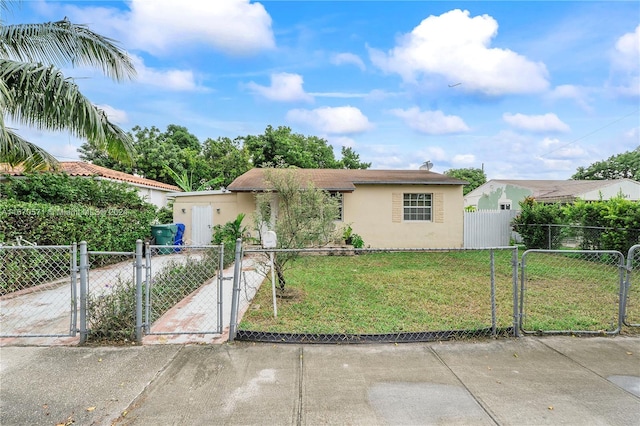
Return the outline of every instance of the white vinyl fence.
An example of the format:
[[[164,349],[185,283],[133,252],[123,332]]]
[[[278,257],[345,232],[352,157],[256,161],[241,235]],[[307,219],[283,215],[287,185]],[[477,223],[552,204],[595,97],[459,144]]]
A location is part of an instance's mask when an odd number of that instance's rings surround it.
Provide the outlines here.
[[[472,212],[464,211],[464,248],[471,248],[499,247],[512,245],[513,240],[518,241],[519,237],[512,229],[511,224],[512,220],[516,217],[519,212],[518,210],[481,210]]]

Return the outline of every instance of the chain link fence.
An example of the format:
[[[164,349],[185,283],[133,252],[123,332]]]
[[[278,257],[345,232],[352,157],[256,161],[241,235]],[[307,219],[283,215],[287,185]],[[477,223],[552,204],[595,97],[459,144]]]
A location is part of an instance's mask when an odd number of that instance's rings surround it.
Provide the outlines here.
[[[77,246],[0,246],[0,337],[73,336],[80,332],[81,342],[142,341],[143,334],[222,334],[225,321],[230,320],[230,339],[281,342],[406,342],[533,333],[615,334],[640,324],[640,287],[635,273],[640,266],[640,244],[630,248],[627,259],[618,251],[527,250],[518,263],[518,248],[430,250],[364,249],[342,249],[268,250],[238,246],[233,273],[223,271],[230,258],[222,246],[147,246],[145,252],[140,241],[135,252],[107,252],[87,251],[86,242]],[[233,295],[222,287],[233,279]]]
[[[626,252],[631,246],[640,242],[640,229],[628,228],[615,228],[552,224],[517,224],[512,227],[518,234],[516,239],[530,249],[545,249],[550,250],[565,249],[588,250],[616,250]]]
[[[624,307],[624,256],[618,251],[539,250],[528,250],[523,254],[521,262],[520,317],[521,330],[525,333],[552,334],[617,334],[620,330]]]
[[[318,249],[269,251],[248,249],[243,251],[242,264],[252,262],[238,277],[234,288],[249,287],[257,289],[257,294],[244,313],[233,338],[240,340],[283,342],[357,342],[372,341],[385,342],[422,341],[483,336],[514,335],[514,290],[517,286],[517,248],[510,247],[490,249],[413,250],[391,249]]]
[[[626,290],[624,324],[629,327],[640,327],[640,245],[635,245],[629,249],[627,260],[627,277],[625,285]]]
[[[74,336],[76,332],[77,314],[77,271],[76,267],[77,249],[76,245],[60,246],[8,246],[0,245],[0,337],[50,337]]]
[[[83,281],[86,285],[86,330],[80,330],[84,340],[95,342],[105,341],[110,342],[116,341],[135,342],[136,336],[136,252],[111,252],[87,251],[87,278]]]
[[[145,322],[146,334],[152,335],[171,334],[220,334],[223,330],[223,294],[224,246],[213,245],[209,246],[146,246],[146,266],[144,290],[145,298]]]

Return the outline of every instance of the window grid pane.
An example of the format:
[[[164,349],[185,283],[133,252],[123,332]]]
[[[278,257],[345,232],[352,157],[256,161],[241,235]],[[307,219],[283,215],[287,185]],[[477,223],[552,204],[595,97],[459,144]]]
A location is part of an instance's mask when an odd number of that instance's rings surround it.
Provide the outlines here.
[[[410,193],[408,194],[403,194],[403,208],[404,210],[403,215],[405,221],[431,221],[432,198],[432,194],[426,193]]]

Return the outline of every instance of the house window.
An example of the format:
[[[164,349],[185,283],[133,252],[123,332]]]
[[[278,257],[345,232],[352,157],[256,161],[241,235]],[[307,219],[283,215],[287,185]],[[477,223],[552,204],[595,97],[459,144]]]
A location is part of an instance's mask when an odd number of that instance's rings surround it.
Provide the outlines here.
[[[338,201],[338,213],[335,220],[338,221],[343,221],[343,194],[339,192],[334,191],[330,191],[332,192],[329,192],[330,196]]]
[[[500,206],[500,210],[511,210],[511,203],[500,203],[499,208]]]
[[[428,193],[405,193],[403,196],[403,219],[406,221],[432,221],[432,194]]]

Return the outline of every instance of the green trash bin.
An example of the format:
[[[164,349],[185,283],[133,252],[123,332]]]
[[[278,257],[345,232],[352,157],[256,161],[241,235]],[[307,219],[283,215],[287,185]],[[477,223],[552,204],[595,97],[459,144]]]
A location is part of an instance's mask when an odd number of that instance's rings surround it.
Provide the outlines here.
[[[176,224],[164,224],[160,225],[151,225],[152,236],[154,237],[156,245],[174,245],[175,237],[177,233],[178,228]],[[159,254],[169,254],[173,252],[173,248],[159,248]]]

